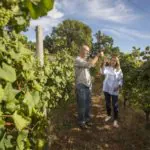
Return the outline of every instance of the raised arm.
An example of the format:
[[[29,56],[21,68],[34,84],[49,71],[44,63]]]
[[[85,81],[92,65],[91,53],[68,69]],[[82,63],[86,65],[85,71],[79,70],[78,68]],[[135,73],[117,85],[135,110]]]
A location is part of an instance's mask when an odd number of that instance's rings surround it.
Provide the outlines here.
[[[84,68],[88,68],[92,67],[92,64],[84,60],[85,59],[76,58],[75,63],[75,67]]]
[[[108,72],[108,67],[106,67],[106,63],[108,62],[108,59],[105,57],[103,62],[100,68],[100,73],[104,75],[106,75]]]
[[[120,68],[119,77],[119,86],[122,87],[123,85],[123,73],[121,69]]]
[[[76,58],[75,63],[75,67],[85,68],[89,68],[94,67],[94,66],[98,60],[98,59],[101,55],[101,53],[99,53],[99,54],[92,59],[91,59],[88,61],[87,61],[83,59],[78,58],[80,57]]]

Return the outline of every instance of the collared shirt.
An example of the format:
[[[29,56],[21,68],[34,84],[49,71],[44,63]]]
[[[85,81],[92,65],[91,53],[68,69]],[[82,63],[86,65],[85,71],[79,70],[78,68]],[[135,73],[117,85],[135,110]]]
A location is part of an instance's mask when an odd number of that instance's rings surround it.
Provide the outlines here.
[[[90,72],[89,70],[91,66],[92,68],[92,65],[84,59],[79,56],[75,59],[75,79],[76,85],[79,84],[83,84],[88,87],[91,88],[92,85]]]
[[[103,83],[103,91],[106,92],[107,92],[111,95],[117,95],[119,94],[119,90],[115,91],[116,87],[117,89],[118,87],[123,85],[123,74],[121,69],[118,70],[113,68],[114,67],[107,66],[101,69],[101,73],[105,75],[105,79]]]

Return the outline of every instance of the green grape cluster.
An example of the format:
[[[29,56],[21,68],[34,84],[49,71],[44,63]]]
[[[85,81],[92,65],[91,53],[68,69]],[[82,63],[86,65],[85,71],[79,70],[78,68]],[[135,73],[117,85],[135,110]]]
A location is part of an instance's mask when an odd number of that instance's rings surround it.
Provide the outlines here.
[[[12,11],[1,7],[0,10],[0,27],[4,27],[6,24],[7,26],[7,24],[12,16],[13,15]]]

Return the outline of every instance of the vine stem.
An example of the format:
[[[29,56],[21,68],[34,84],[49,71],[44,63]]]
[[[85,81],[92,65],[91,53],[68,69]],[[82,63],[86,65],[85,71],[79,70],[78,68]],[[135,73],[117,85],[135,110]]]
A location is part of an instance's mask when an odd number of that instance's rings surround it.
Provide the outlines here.
[[[10,117],[11,119],[12,115],[1,115],[0,117]]]
[[[39,121],[38,121],[31,130],[33,131],[35,127],[39,124]]]
[[[10,122],[5,122],[5,126],[13,126],[14,124]]]

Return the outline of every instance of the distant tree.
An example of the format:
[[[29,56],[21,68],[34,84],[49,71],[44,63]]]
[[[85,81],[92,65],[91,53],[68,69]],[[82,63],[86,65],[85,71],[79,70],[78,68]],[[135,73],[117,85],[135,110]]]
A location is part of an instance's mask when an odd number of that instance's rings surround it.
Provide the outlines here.
[[[140,48],[136,48],[134,45],[132,48],[132,54],[135,58],[139,59],[140,55]]]
[[[108,36],[104,34],[99,30],[95,35],[97,41],[94,43],[93,44],[93,50],[96,51],[98,49],[104,48],[107,49],[107,53],[110,53],[111,49],[113,45],[113,41],[112,37]]]
[[[119,47],[114,47],[111,49],[112,55],[119,56],[121,53]]]
[[[143,56],[143,59],[146,60],[150,60],[150,46],[147,46],[145,49]]]
[[[44,46],[50,51],[48,52],[54,53],[61,50],[61,49],[66,48],[71,55],[74,56],[78,54],[80,46],[83,44],[86,44],[90,46],[91,48],[92,42],[92,32],[90,27],[83,23],[79,21],[75,20],[65,20],[56,27],[53,28],[52,33],[48,36],[45,37],[44,42]]]

